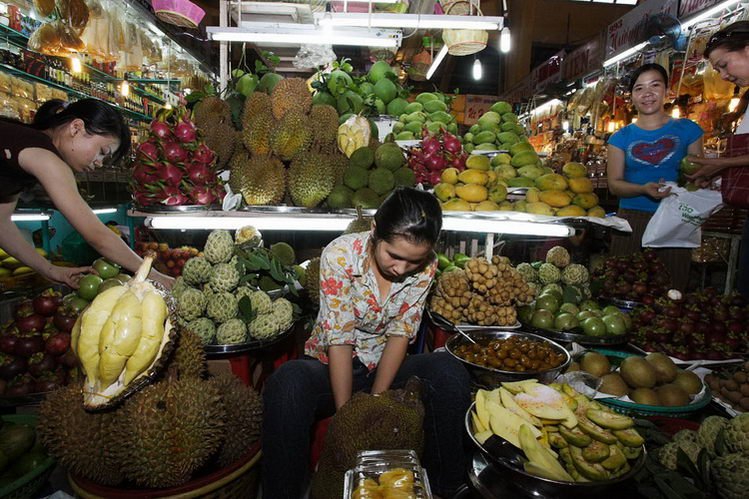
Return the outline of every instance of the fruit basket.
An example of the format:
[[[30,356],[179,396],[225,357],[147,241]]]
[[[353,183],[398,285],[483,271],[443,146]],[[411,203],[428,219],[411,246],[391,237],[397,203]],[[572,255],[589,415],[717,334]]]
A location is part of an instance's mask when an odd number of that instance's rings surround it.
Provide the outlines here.
[[[711,402],[712,398],[712,393],[709,387],[703,383],[703,390],[693,398],[690,404],[684,406],[670,407],[640,404],[621,400],[614,398],[602,398],[597,400],[619,413],[631,416],[659,416],[676,418],[686,416],[703,408]],[[596,351],[612,359],[614,364],[618,364],[625,358],[633,355],[638,356],[640,355],[610,350],[602,350],[596,349]]]
[[[53,457],[48,457],[30,472],[3,487],[0,487],[0,497],[7,499],[23,499],[31,497],[36,497],[41,489],[44,485],[52,472],[56,461]],[[36,426],[37,417],[34,415],[3,415],[1,417],[3,422],[18,424],[26,424]]]

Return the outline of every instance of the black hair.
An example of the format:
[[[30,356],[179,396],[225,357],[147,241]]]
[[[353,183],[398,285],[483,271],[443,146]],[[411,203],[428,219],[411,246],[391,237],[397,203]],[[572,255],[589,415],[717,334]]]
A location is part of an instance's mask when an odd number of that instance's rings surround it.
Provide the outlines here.
[[[442,210],[437,200],[432,194],[409,187],[398,187],[385,199],[375,214],[374,219],[375,224],[374,235],[375,241],[384,240],[391,243],[396,237],[401,237],[415,244],[428,243],[431,247],[435,245],[439,237],[442,225]]]
[[[708,40],[703,53],[704,58],[709,58],[710,53],[717,48],[721,48],[731,52],[742,50],[749,45],[749,21],[739,21],[733,23],[726,27],[714,33]]]
[[[636,83],[638,78],[644,73],[650,71],[657,71],[662,77],[664,85],[668,86],[668,74],[665,68],[659,64],[655,63],[649,63],[641,66],[633,72],[630,78],[628,85],[629,92],[632,93],[634,87]]]
[[[113,155],[113,163],[119,160],[127,154],[131,146],[131,137],[129,128],[120,114],[115,108],[103,101],[97,99],[90,98],[68,103],[58,99],[53,99],[45,102],[37,110],[31,127],[38,130],[49,130],[69,123],[76,119],[82,119],[87,133],[94,135],[110,136],[119,139],[120,145]]]

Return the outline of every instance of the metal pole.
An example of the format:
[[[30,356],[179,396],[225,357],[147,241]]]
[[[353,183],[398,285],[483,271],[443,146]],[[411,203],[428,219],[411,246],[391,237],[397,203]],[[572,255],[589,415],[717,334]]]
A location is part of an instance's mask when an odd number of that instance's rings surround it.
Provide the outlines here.
[[[220,57],[219,66],[219,90],[221,91],[227,88],[229,79],[229,57],[228,42],[221,40],[219,56]],[[219,5],[219,23],[220,27],[228,27],[229,25],[227,0],[220,0]]]

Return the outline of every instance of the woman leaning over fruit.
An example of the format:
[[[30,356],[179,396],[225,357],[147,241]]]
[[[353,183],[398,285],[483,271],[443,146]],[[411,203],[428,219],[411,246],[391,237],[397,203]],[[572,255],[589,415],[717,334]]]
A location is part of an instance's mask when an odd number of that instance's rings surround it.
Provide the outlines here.
[[[29,125],[6,118],[0,118],[0,248],[51,281],[76,287],[83,273],[92,270],[88,267],[73,268],[56,266],[41,256],[25,240],[11,219],[17,203],[20,192],[38,183],[42,185],[56,207],[95,250],[108,259],[133,272],[137,270],[143,260],[132,251],[124,241],[102,223],[78,192],[75,173],[90,171],[123,158],[130,148],[130,130],[119,113],[110,105],[95,99],[84,99],[71,103],[55,100],[48,101],[37,110],[33,123]],[[173,279],[152,269],[150,277],[170,287]]]

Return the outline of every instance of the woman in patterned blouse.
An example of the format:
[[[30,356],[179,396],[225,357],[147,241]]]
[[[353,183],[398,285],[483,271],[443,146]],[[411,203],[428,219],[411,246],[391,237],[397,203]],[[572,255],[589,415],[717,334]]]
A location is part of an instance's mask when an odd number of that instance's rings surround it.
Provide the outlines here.
[[[442,225],[442,211],[433,195],[410,188],[398,188],[385,200],[375,215],[371,232],[342,235],[323,250],[320,263],[320,309],[314,329],[305,347],[305,357],[285,363],[267,380],[264,395],[263,461],[263,496],[275,499],[298,499],[303,497],[308,478],[311,427],[315,421],[330,416],[347,402],[355,391],[368,391],[374,394],[403,386],[410,376],[418,376],[425,385],[423,390],[425,443],[423,462],[435,492],[448,498],[465,480],[467,465],[463,445],[462,421],[470,399],[468,375],[461,363],[446,353],[407,355],[407,346],[416,338],[427,296],[438,265],[434,251]]]

